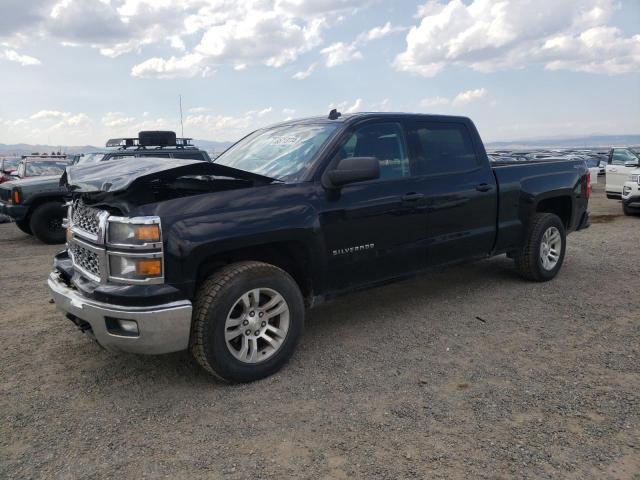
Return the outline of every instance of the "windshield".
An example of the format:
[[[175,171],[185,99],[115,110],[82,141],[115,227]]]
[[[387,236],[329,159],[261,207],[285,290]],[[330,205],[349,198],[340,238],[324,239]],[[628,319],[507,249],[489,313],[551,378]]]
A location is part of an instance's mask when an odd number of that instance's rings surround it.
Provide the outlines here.
[[[65,170],[69,163],[65,161],[56,161],[53,160],[49,161],[26,161],[26,172],[27,176],[61,175]]]
[[[101,161],[104,158],[105,154],[103,153],[89,153],[79,157],[77,161],[75,163],[76,165],[93,163]]]
[[[308,125],[283,126],[254,132],[229,149],[216,159],[215,163],[288,182],[299,181],[311,166],[311,161],[315,154],[338,126],[334,124]]]

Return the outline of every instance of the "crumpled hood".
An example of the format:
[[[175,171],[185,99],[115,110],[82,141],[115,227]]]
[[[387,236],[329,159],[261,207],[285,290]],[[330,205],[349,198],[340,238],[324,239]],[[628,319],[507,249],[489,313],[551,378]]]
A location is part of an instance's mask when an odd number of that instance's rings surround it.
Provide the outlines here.
[[[159,158],[155,157],[144,157],[144,158],[112,160],[86,165],[68,166],[60,181],[60,185],[67,186],[74,192],[88,193],[101,192],[107,192],[111,193],[126,190],[134,184],[148,182],[154,180],[170,180],[185,176],[203,175],[230,178],[250,181],[262,185],[272,183],[277,180],[267,177],[215,163],[197,160]]]

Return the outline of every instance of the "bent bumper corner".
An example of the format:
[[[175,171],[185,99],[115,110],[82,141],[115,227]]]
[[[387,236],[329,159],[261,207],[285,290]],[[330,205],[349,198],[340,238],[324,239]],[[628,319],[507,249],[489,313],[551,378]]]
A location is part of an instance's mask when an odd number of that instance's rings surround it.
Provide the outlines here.
[[[66,284],[55,270],[48,278],[48,284],[57,307],[70,319],[93,337],[100,345],[109,350],[120,351],[141,354],[162,354],[188,349],[191,326],[192,306],[190,301],[186,300],[147,307],[133,307],[112,305],[94,301],[81,296],[78,291]],[[121,320],[134,321],[137,326],[137,334],[119,331],[113,327]]]

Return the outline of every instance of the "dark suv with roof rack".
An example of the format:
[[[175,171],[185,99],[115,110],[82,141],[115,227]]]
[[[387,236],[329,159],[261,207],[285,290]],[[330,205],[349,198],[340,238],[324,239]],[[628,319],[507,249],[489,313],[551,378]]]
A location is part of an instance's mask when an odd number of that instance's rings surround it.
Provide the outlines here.
[[[10,216],[21,231],[34,236],[45,243],[63,243],[65,239],[63,220],[66,216],[65,197],[68,193],[67,189],[59,184],[65,164],[59,170],[47,175],[34,178],[18,178],[0,185],[0,212]],[[211,162],[208,153],[192,145],[190,138],[176,138],[175,132],[155,131],[142,131],[137,138],[119,138],[107,140],[106,150],[84,154],[73,159],[72,165],[86,165],[118,159],[150,157],[162,159],[185,159]]]

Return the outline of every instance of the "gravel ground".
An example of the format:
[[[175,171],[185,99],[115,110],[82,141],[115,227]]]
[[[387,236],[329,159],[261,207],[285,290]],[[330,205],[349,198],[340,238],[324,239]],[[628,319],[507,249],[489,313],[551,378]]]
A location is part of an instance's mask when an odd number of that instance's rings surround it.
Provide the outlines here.
[[[11,225],[0,225],[2,314],[0,321],[0,478],[390,478],[640,478],[640,218],[623,217],[619,202],[604,199],[601,184],[592,203],[593,227],[571,235],[564,267],[557,280],[543,284],[527,283],[516,276],[508,259],[500,257],[339,299],[311,312],[303,340],[289,365],[269,379],[252,384],[228,386],[211,379],[185,353],[154,357],[107,353],[83,336],[51,306],[44,282],[57,247],[43,246]]]

